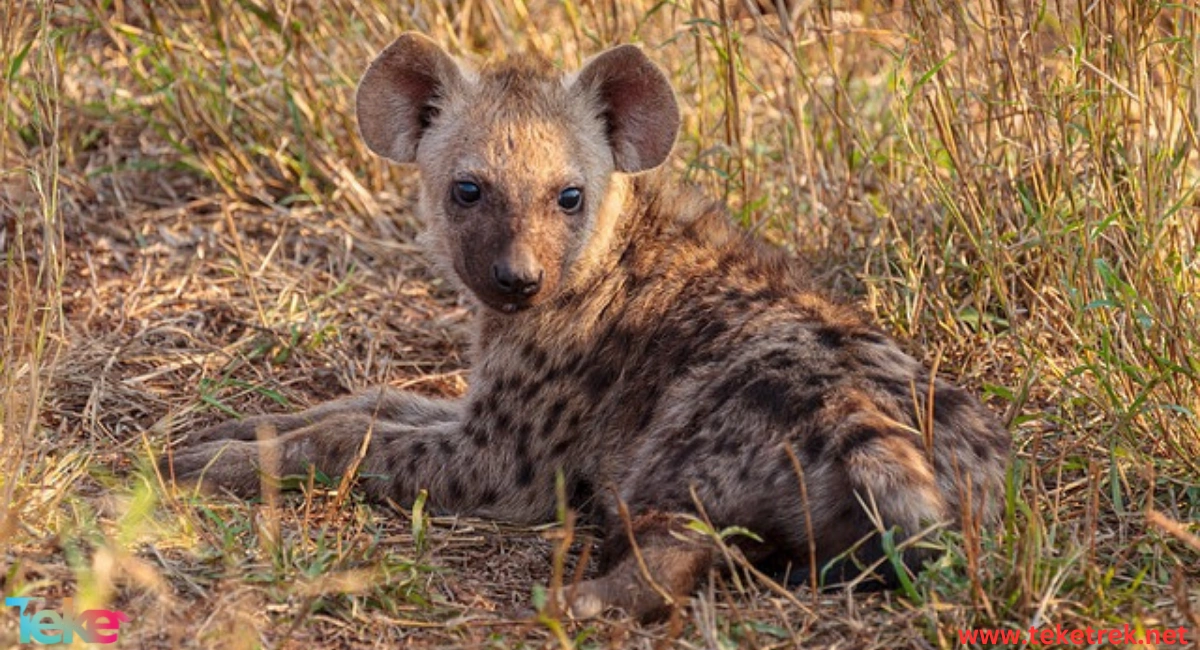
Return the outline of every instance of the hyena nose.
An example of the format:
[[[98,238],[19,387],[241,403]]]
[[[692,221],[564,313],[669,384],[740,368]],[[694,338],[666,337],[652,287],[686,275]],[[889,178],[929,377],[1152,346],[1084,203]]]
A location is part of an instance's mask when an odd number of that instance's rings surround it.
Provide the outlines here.
[[[513,265],[503,262],[498,262],[493,265],[492,269],[494,281],[501,292],[508,294],[527,298],[535,295],[540,290],[544,273],[542,269],[531,266],[514,267]]]

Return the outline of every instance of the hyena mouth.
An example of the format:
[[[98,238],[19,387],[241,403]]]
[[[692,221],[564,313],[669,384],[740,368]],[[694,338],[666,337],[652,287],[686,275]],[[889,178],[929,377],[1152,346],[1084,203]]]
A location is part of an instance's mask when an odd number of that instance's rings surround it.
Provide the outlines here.
[[[532,298],[525,298],[508,295],[498,296],[494,295],[479,295],[478,297],[485,307],[508,315],[512,315],[528,310],[536,305],[538,301]]]

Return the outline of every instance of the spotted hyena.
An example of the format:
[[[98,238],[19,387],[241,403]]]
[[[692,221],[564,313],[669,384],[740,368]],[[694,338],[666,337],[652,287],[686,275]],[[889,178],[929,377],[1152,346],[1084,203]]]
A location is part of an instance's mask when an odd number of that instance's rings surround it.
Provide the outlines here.
[[[254,417],[201,431],[174,451],[170,477],[248,495],[256,494],[264,466],[281,475],[358,473],[358,485],[372,497],[410,504],[423,488],[438,511],[524,522],[545,522],[556,514],[556,476],[562,474],[569,504],[607,532],[601,551],[601,576],[579,585],[565,597],[578,616],[614,607],[648,617],[690,593],[715,560],[713,542],[685,523],[700,511],[716,529],[740,525],[762,539],[743,542],[746,554],[762,565],[805,572],[814,564],[840,577],[882,556],[881,529],[911,535],[933,524],[990,521],[998,512],[1010,439],[1003,427],[971,394],[936,377],[853,311],[816,294],[792,261],[731,226],[725,208],[702,199],[658,169],[671,152],[680,120],[675,95],[662,71],[634,46],[611,48],[565,76],[538,57],[518,57],[472,70],[422,35],[404,34],[372,61],[357,90],[357,115],[364,142],[381,157],[419,167],[425,244],[433,260],[477,302],[470,389],[461,400],[442,400],[383,388],[317,406],[299,414]],[[255,433],[268,425],[279,437],[258,443]],[[911,546],[903,558],[911,564],[921,557]]]

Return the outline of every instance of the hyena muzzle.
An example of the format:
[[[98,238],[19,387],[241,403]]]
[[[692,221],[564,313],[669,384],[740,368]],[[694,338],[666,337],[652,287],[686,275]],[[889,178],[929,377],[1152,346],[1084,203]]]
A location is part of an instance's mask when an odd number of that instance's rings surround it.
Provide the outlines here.
[[[815,294],[793,260],[734,229],[724,209],[671,182],[659,168],[670,154],[680,122],[675,95],[662,71],[633,45],[609,49],[566,76],[537,56],[517,57],[473,70],[419,34],[401,35],[370,64],[357,90],[357,114],[363,140],[377,155],[419,167],[423,241],[432,259],[477,302],[470,387],[463,399],[445,401],[383,387],[294,414],[260,416],[223,424],[187,437],[162,468],[165,477],[249,496],[257,494],[264,471],[277,476],[358,472],[358,485],[372,497],[410,505],[423,488],[438,511],[524,522],[544,522],[556,513],[556,477],[562,475],[569,504],[602,530],[601,575],[560,594],[579,617],[618,607],[638,617],[652,617],[691,593],[716,560],[716,543],[687,522],[700,515],[717,530],[739,525],[760,537],[735,540],[753,562],[797,575],[823,570],[827,579],[846,579],[883,557],[882,536],[902,542],[936,524],[977,526],[997,518],[1011,440],[1002,426],[971,394],[938,378],[852,311]],[[911,567],[923,558],[918,545],[900,543],[902,557]]]

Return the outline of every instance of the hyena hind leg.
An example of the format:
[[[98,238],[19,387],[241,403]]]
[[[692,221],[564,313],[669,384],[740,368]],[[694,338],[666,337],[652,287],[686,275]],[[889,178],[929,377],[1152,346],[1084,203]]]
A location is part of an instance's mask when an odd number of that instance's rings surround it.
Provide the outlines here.
[[[813,471],[815,482],[809,486],[809,494],[821,498],[838,500],[820,509],[834,515],[830,520],[814,522],[819,566],[823,583],[828,587],[854,582],[859,590],[871,591],[899,586],[896,568],[888,561],[883,542],[883,535],[895,535],[892,539],[900,553],[901,563],[910,570],[917,570],[929,554],[911,539],[926,529],[951,522],[954,512],[936,479],[933,466],[911,429],[887,418],[872,409],[865,409],[848,417],[832,432],[830,445],[837,450],[837,471]],[[807,579],[809,567],[803,566],[795,575]],[[807,545],[792,539],[791,547],[799,551]],[[870,574],[862,575],[868,567],[875,567]]]
[[[270,436],[278,436],[331,419],[336,419],[348,416],[366,416],[383,423],[419,427],[458,421],[460,416],[459,400],[427,397],[416,393],[384,387],[375,387],[350,396],[326,402],[297,413],[257,415],[237,420],[227,421],[188,435],[185,444],[196,445],[216,440],[256,441],[261,433]]]

